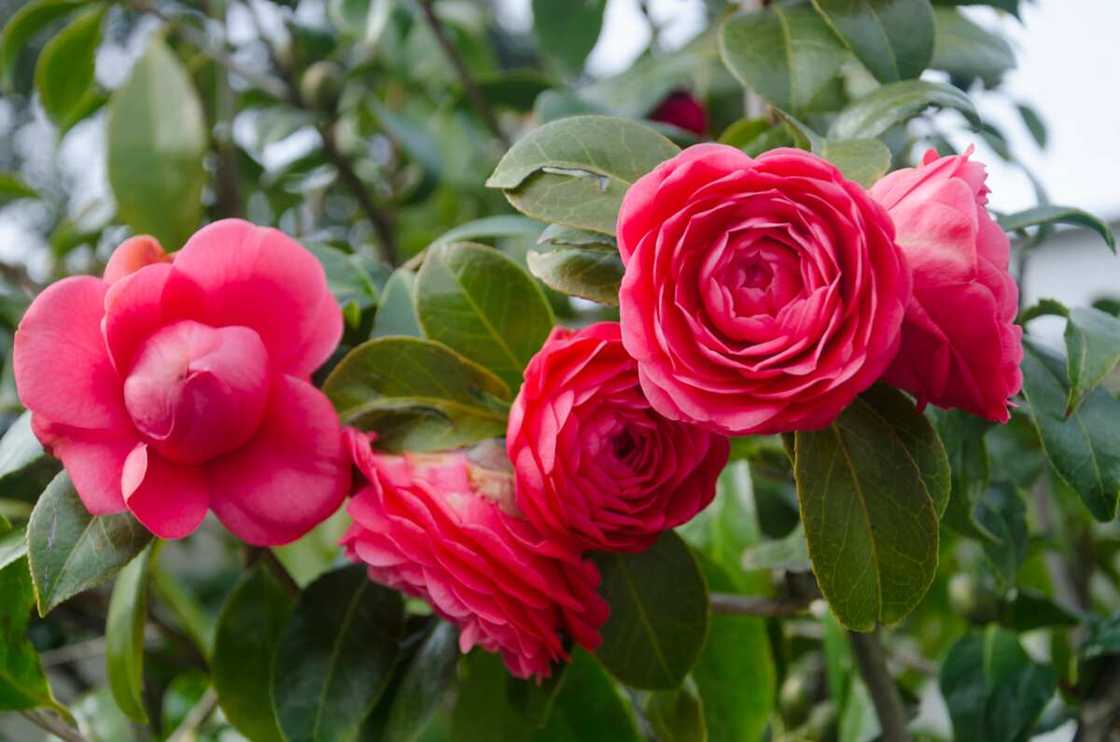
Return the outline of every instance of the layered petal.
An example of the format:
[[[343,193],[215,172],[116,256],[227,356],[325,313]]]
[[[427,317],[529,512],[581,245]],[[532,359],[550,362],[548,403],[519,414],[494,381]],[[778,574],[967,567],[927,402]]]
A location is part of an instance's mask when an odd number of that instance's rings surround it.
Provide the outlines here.
[[[194,533],[203,520],[209,507],[209,491],[203,470],[194,466],[177,464],[162,457],[148,445],[142,443],[135,446],[124,461],[121,476],[121,488],[128,508],[144,526],[159,538],[178,539]]]
[[[110,285],[148,265],[171,261],[170,257],[164,251],[157,239],[147,235],[139,235],[126,240],[114,250],[103,272],[103,280]]]
[[[92,431],[48,422],[36,413],[32,415],[33,430],[48,452],[63,463],[75,489],[86,508],[92,515],[106,515],[121,512],[126,509],[121,486],[121,474],[125,459],[138,442],[135,436],[115,431]]]

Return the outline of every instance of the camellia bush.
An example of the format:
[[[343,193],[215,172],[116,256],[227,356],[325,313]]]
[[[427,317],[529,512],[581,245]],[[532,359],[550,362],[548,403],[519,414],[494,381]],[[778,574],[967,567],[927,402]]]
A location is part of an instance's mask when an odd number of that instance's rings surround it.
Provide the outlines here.
[[[1014,51],[994,27],[1018,22],[1019,0],[816,0],[704,4],[708,24],[684,46],[668,43],[664,17],[648,16],[649,46],[629,69],[608,78],[587,73],[586,58],[601,37],[606,0],[532,0],[532,28],[514,31],[488,3],[451,0],[37,0],[5,4],[0,60],[8,134],[0,147],[2,222],[26,237],[0,263],[4,434],[0,444],[0,707],[0,737],[21,740],[492,741],[1024,740],[1053,729],[1088,742],[1120,735],[1120,383],[1120,302],[1024,304],[1018,287],[1036,249],[1063,224],[1099,234],[1103,262],[1115,239],[1106,224],[1073,206],[1053,205],[1036,179],[1038,206],[1018,213],[993,213],[985,162],[1021,163],[984,106],[999,102],[1044,148],[1047,129],[1028,101],[999,99]],[[1034,320],[1064,323],[1064,343],[1040,339]]]

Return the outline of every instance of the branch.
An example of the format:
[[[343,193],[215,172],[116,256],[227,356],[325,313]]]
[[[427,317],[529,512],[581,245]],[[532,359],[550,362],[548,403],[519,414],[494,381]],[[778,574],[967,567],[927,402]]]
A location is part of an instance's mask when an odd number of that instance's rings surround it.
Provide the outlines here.
[[[711,611],[718,614],[756,616],[763,617],[788,617],[806,613],[812,600],[807,598],[780,598],[776,599],[721,593],[711,593],[710,598]]]
[[[907,720],[897,688],[887,668],[885,652],[877,627],[872,633],[849,632],[849,637],[861,676],[871,696],[882,729],[882,739],[886,742],[910,742],[911,738],[907,728]]]
[[[447,35],[433,8],[432,0],[417,0],[429,27],[448,60],[454,68],[475,110],[498,140],[508,149],[511,143],[508,137],[501,128],[493,111],[475,82],[458,51]]]
[[[218,697],[214,687],[209,687],[195,706],[191,709],[178,728],[167,738],[167,742],[184,742],[195,739],[194,733],[212,714],[218,705]]]
[[[68,742],[90,742],[79,731],[51,715],[45,712],[36,710],[25,710],[18,712],[28,721],[42,729]]]

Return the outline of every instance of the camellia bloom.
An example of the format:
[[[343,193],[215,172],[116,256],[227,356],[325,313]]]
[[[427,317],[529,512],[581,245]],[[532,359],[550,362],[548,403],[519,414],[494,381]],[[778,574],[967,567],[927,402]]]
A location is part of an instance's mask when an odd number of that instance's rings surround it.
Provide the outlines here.
[[[351,559],[368,564],[370,579],[428,601],[436,613],[460,627],[460,648],[464,653],[477,645],[491,652],[499,652],[513,676],[543,678],[551,672],[552,664],[569,659],[566,638],[592,651],[600,642],[598,630],[608,615],[607,605],[597,592],[600,577],[596,566],[565,545],[542,538],[527,521],[508,512],[513,507],[512,475],[477,464],[465,451],[395,456],[372,451],[372,436],[347,430],[354,461],[368,482],[351,500],[346,509],[354,521],[341,541]]]
[[[987,212],[986,172],[982,164],[970,160],[971,149],[962,156],[939,157],[934,149],[927,152],[920,167],[894,171],[874,185],[870,194],[887,209],[895,224],[897,239],[913,271],[914,292],[905,316],[900,351],[884,380],[914,394],[921,404],[930,403],[946,408],[958,408],[1000,423],[1009,420],[1008,399],[1021,389],[1022,329],[1013,322],[1018,308],[1018,288],[1009,273],[1009,239]]]
[[[512,407],[507,434],[507,449],[516,473],[517,506],[539,531],[557,540],[567,540],[586,550],[640,551],[650,546],[661,532],[687,522],[714,499],[717,479],[729,456],[729,442],[725,437],[689,424],[666,419],[652,409],[640,387],[637,365],[622,346],[618,322],[602,322],[577,331],[557,327],[526,368],[524,383]]]
[[[690,92],[679,90],[668,94],[649,115],[649,120],[669,124],[702,137],[707,133],[708,125],[708,119],[707,112],[702,104]]]
[[[626,269],[620,292],[622,341],[638,364],[642,387],[654,408],[671,419],[690,421],[729,435],[764,434],[820,428],[830,423],[860,393],[879,378],[897,352],[903,314],[910,295],[910,276],[887,214],[859,187],[824,159],[800,150],[778,149],[753,159],[734,147],[703,143],[689,148],[636,181],[625,196],[618,220],[618,245]]]
[[[350,468],[336,415],[326,397],[309,383],[309,376],[331,353],[341,337],[341,313],[315,257],[281,232],[230,219],[203,228],[171,259],[151,237],[132,238],[115,251],[101,279],[89,276],[69,277],[45,289],[29,307],[15,335],[13,364],[19,397],[32,414],[33,429],[42,443],[63,462],[83,503],[95,516],[128,510],[159,538],[179,538],[194,532],[210,508],[235,535],[252,544],[274,545],[295,539],[339,508],[348,487]]]

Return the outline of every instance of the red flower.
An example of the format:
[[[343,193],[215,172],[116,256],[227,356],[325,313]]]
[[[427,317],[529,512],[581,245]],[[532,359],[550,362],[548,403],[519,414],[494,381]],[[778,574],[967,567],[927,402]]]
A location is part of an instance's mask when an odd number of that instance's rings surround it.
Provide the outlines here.
[[[706,109],[696,98],[686,91],[674,91],[665,97],[648,117],[650,120],[672,125],[701,137],[706,135],[708,128],[708,118]]]

